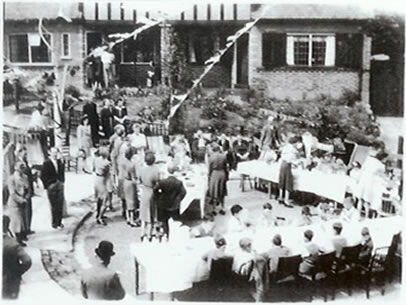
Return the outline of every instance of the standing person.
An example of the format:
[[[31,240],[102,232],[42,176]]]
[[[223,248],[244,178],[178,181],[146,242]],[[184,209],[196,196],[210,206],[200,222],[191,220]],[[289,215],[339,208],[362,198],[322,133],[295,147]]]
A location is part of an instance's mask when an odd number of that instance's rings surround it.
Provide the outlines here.
[[[113,179],[115,183],[117,183],[116,178],[117,178],[118,170],[117,159],[119,155],[119,149],[124,140],[124,136],[125,130],[124,126],[121,124],[114,126],[114,134],[110,137],[109,142],[109,146],[110,158],[112,163],[112,167]]]
[[[155,165],[155,157],[152,152],[148,152],[145,156],[145,160],[146,166],[142,168],[139,176],[141,193],[140,200],[140,209],[141,231],[141,241],[147,236],[150,240],[152,237],[153,225],[155,214],[155,206],[153,200],[153,190],[156,184],[159,180],[159,169]]]
[[[89,123],[91,131],[91,135],[93,147],[96,147],[98,143],[99,137],[99,133],[98,135],[99,129],[99,116],[97,110],[97,106],[94,102],[94,101],[88,98],[85,98],[86,102],[84,106],[83,107],[83,116],[87,116],[88,118]],[[79,98],[82,99],[83,101],[83,98]]]
[[[87,299],[100,300],[122,300],[125,296],[125,291],[122,285],[118,273],[107,268],[111,261],[111,257],[115,255],[114,246],[110,241],[101,241],[95,251],[97,262],[93,267],[84,271],[81,278],[81,292],[83,297]]]
[[[208,165],[209,163],[208,176],[209,181],[208,194],[209,199],[213,207],[212,215],[215,216],[216,214],[216,206],[220,204],[220,214],[225,216],[224,205],[224,199],[227,194],[227,185],[228,173],[227,160],[226,155],[220,152],[220,147],[215,143],[212,148],[213,154],[209,158]]]
[[[184,135],[177,135],[175,139],[171,144],[171,148],[174,159],[175,164],[182,170],[188,165],[189,161],[189,157],[188,156],[191,152],[189,144]]]
[[[89,119],[87,115],[86,115],[82,117],[80,124],[77,128],[77,134],[78,148],[79,150],[83,150],[86,154],[87,157],[90,156],[90,150],[92,146],[92,142],[91,127],[89,124]]]
[[[94,182],[95,192],[97,200],[97,206],[96,221],[98,224],[107,225],[103,218],[106,211],[108,207],[109,187],[111,176],[111,163],[108,159],[109,155],[108,151],[108,147],[104,146],[99,148],[98,155],[94,160],[94,168],[95,178]]]
[[[24,162],[18,161],[15,166],[15,170],[13,174],[8,181],[8,186],[10,194],[7,205],[7,211],[9,218],[10,216],[11,229],[15,236],[18,243],[22,246],[26,246],[27,245],[23,242],[27,240],[26,235],[26,226],[25,211],[27,203],[31,196],[30,189],[27,177],[25,175],[26,168]]]
[[[140,124],[136,123],[132,126],[133,133],[128,136],[132,147],[136,149],[137,153],[137,158],[141,161],[143,161],[139,163],[144,163],[145,154],[145,150],[147,147],[147,142],[145,134],[142,133]]]
[[[228,165],[230,170],[233,169],[234,169],[236,162],[235,156],[232,151],[231,148],[230,142],[227,137],[226,134],[222,133],[220,136],[219,140],[218,138],[217,144],[219,144],[222,150],[222,152],[226,154]]]
[[[137,177],[135,165],[131,161],[133,154],[133,150],[131,147],[127,147],[127,149],[124,155],[124,158],[121,165],[121,169],[123,177],[123,188],[124,198],[126,206],[126,214],[127,224],[131,227],[135,227],[138,225],[134,222],[134,218],[135,211],[137,207],[138,202],[137,191]]]
[[[293,190],[294,180],[292,172],[292,164],[294,160],[298,157],[298,152],[294,145],[298,142],[296,137],[292,137],[286,145],[282,148],[281,155],[282,163],[281,161],[279,176],[279,203],[290,208],[294,207],[289,203],[289,195]]]
[[[180,213],[180,204],[183,199],[186,195],[186,190],[184,186],[182,181],[178,179],[175,175],[178,169],[173,166],[168,166],[167,170],[169,175],[167,178],[161,180],[155,185],[154,190],[154,201],[156,202],[157,210],[157,217],[158,221],[162,223],[164,234],[169,235],[169,229],[168,220],[171,218],[175,218],[179,217]]]
[[[8,200],[9,194],[9,190],[7,185],[8,183],[8,178],[13,174],[16,160],[15,151],[15,147],[14,143],[10,142],[10,139],[7,133],[3,133],[3,188],[2,192],[3,196],[3,207],[6,206]]]
[[[113,114],[113,110],[110,99],[104,99],[103,103],[103,107],[100,112],[101,125],[102,131],[104,135],[103,138],[108,140],[113,133],[113,118],[114,120]]]
[[[50,150],[50,154],[48,159],[43,164],[41,172],[40,177],[43,183],[44,187],[47,191],[48,198],[51,206],[52,222],[52,228],[63,228],[62,220],[63,214],[63,207],[65,199],[64,194],[64,186],[65,178],[64,165],[60,159],[58,159],[59,149],[53,146]]]
[[[360,200],[360,204],[358,205],[360,212],[363,206],[364,207],[366,217],[371,216],[369,211],[371,210],[376,213],[379,208],[375,203],[375,196],[377,196],[376,192],[380,188],[375,187],[377,183],[377,179],[379,179],[379,175],[383,174],[385,170],[385,166],[383,160],[387,157],[387,153],[383,151],[379,151],[377,152],[372,152],[370,156],[367,157],[364,163],[361,168],[358,186],[358,197]],[[381,198],[381,194],[379,194],[379,198]],[[381,203],[381,200],[378,201]]]
[[[43,102],[39,102],[32,113],[30,121],[28,125],[28,129],[31,131],[38,132],[39,134],[39,140],[43,156],[46,157],[47,155],[48,150],[47,137],[47,129],[48,125],[47,122],[49,119],[44,115],[45,109],[45,108],[42,103]]]
[[[29,196],[27,196],[27,200],[26,205],[24,211],[24,215],[26,227],[26,230],[25,235],[32,234],[35,232],[31,230],[32,216],[32,197],[34,194],[34,176],[32,172],[32,170],[28,162],[27,157],[27,150],[25,146],[21,146],[17,151],[17,159],[18,161],[23,163],[25,166],[24,174],[27,180],[29,187]]]
[[[128,120],[127,113],[127,107],[126,107],[124,99],[121,97],[120,97],[117,102],[117,105],[114,107],[113,111],[114,121],[114,125],[121,124],[125,127],[125,131],[127,132],[127,124]]]
[[[236,157],[236,163],[243,161],[247,161],[249,158],[249,143],[245,140],[242,138],[241,134],[238,134],[233,144],[233,150]]]
[[[3,215],[3,242],[2,275],[2,299],[17,299],[19,295],[21,279],[23,274],[29,270],[32,264],[32,261],[30,257],[24,250],[19,243],[9,236],[9,231],[10,219],[7,215]]]
[[[279,148],[281,142],[280,138],[280,134],[279,130],[276,125],[272,116],[269,116],[267,122],[267,123],[264,127],[261,134],[260,145],[261,152],[265,151],[270,149],[275,150]]]
[[[126,137],[119,147],[117,161],[117,168],[118,172],[117,177],[117,194],[121,201],[121,210],[123,219],[127,220],[127,212],[125,196],[124,191],[124,186],[125,172],[127,164],[127,160],[125,156],[126,153],[129,148],[134,149],[130,146],[129,142],[128,137]],[[137,173],[138,169],[136,166],[136,171]]]

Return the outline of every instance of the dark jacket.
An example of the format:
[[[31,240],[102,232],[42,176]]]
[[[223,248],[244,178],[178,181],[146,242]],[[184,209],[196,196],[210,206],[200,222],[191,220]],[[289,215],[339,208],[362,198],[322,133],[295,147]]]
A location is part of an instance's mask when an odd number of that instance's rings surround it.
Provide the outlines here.
[[[162,210],[171,211],[175,211],[179,210],[181,202],[186,195],[186,190],[184,186],[182,181],[173,176],[167,178],[159,181],[154,188],[154,195],[156,199],[158,209]]]
[[[43,183],[45,189],[47,189],[49,186],[57,181],[64,182],[65,178],[64,165],[61,160],[57,160],[58,168],[58,172],[57,174],[54,166],[51,160],[47,159],[43,164],[40,177]]]
[[[22,275],[32,266],[32,262],[30,257],[19,244],[19,243],[9,236],[4,234],[3,235],[3,270],[2,279],[3,287],[2,294],[3,298],[10,298],[14,299],[18,297],[18,294]]]
[[[89,125],[94,126],[98,126],[99,124],[99,117],[97,111],[97,107],[95,103],[91,102],[92,103],[86,103],[83,107],[83,115],[88,115]]]
[[[84,271],[82,275],[81,282],[81,290],[83,297],[87,299],[100,300],[122,300],[125,296],[125,291],[122,285],[117,273],[100,264]]]

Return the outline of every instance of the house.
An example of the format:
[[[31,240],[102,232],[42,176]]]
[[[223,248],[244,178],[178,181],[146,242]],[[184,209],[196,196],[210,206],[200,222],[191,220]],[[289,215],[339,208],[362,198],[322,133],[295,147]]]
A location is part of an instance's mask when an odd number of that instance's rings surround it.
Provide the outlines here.
[[[116,83],[120,86],[146,86],[149,72],[154,72],[155,83],[171,83],[169,53],[172,46],[168,34],[172,31],[177,35],[189,81],[197,78],[204,69],[204,62],[226,45],[226,39],[250,21],[260,18],[251,30],[238,39],[237,43],[226,53],[202,82],[204,87],[219,88],[254,88],[275,99],[308,99],[324,96],[338,97],[349,92],[357,94],[365,104],[370,102],[371,56],[372,39],[366,33],[364,26],[369,19],[374,17],[371,11],[351,6],[336,6],[320,4],[236,4],[211,3],[186,4],[163,22],[139,35],[136,40],[130,39],[114,47],[115,62],[114,66]],[[143,17],[155,19],[161,16],[156,10],[141,9],[130,2],[109,2],[35,3],[4,2],[5,20],[4,55],[11,63],[32,71],[43,71],[53,69],[64,64],[79,65],[83,71],[72,82],[78,87],[87,86],[87,75],[84,60],[92,49],[106,42],[109,34],[130,32],[139,27]],[[45,36],[53,47],[52,53],[38,37],[38,21],[41,16],[46,30]],[[70,17],[71,23],[57,16]]]

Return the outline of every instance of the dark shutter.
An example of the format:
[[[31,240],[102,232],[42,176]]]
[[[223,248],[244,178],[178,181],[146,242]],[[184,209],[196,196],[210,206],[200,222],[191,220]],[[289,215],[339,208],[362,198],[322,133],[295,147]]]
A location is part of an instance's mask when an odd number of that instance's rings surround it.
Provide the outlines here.
[[[263,33],[262,40],[262,54],[263,66],[265,69],[269,69],[277,67],[286,66],[286,34],[282,33]]]
[[[363,42],[363,38],[362,34],[336,34],[336,66],[339,67],[354,69],[360,69],[362,65],[362,56]]]

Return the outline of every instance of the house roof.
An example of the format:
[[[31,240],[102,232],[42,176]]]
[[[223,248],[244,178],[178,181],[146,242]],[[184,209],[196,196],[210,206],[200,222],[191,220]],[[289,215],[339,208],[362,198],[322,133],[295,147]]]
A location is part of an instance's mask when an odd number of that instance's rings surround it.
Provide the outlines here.
[[[365,8],[361,8],[356,6],[344,5],[308,4],[276,4],[272,5],[260,4],[255,4],[249,5],[239,4],[237,19],[246,20],[250,19],[250,15],[254,19],[261,15],[264,9],[267,8],[263,19],[339,19],[360,20],[374,17],[373,13]],[[26,20],[42,18],[55,19],[62,8],[63,15],[72,19],[81,18],[82,14],[79,10],[79,2],[67,2],[62,3],[46,2],[5,2],[5,20]],[[94,2],[84,2],[84,16],[86,20],[95,20],[89,13],[94,15]],[[233,19],[233,5],[228,3],[223,6],[225,16],[224,20]],[[212,13],[211,20],[220,20],[220,3],[211,6]],[[99,7],[100,15],[99,19],[107,18],[107,2],[100,2]],[[205,15],[207,10],[207,5],[198,5],[198,20],[205,19]],[[190,3],[189,8],[184,7],[185,16],[185,20],[193,19],[193,3]],[[113,20],[115,15],[120,20],[119,16],[120,2],[113,0],[112,13],[113,11]],[[126,12],[125,19],[130,18],[131,20],[133,15],[131,10],[131,14]],[[132,3],[125,0],[122,3]],[[127,7],[123,6],[124,9],[130,11]],[[146,13],[140,11],[138,15]]]
[[[263,12],[264,14],[263,19],[339,19],[360,20],[374,17],[373,12],[370,10],[358,6],[344,5],[309,4],[285,4],[267,5],[252,5],[252,17],[255,18],[259,17]]]
[[[62,10],[63,15],[72,19],[76,19],[81,17],[78,7],[78,2],[67,2],[63,3],[45,2],[5,2],[5,20],[29,20],[41,18],[55,19],[58,17],[58,13]]]

